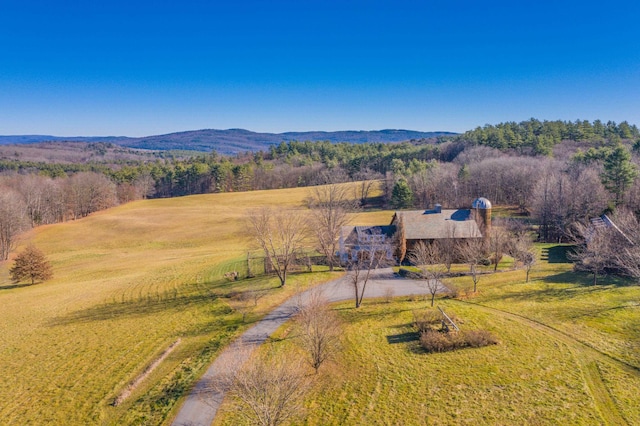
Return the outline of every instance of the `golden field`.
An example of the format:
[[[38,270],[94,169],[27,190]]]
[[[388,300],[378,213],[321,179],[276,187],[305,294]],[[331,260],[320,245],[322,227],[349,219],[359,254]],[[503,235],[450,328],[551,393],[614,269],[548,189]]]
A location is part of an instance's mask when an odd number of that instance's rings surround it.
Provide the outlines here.
[[[11,262],[0,263],[0,336],[0,374],[4,380],[0,392],[0,424],[83,424],[156,423],[166,420],[175,408],[176,402],[221,347],[246,326],[225,297],[229,291],[250,285],[274,289],[249,316],[255,318],[293,293],[294,288],[328,279],[336,274],[302,274],[293,277],[289,286],[279,290],[276,280],[265,278],[231,284],[220,279],[232,267],[230,262],[241,260],[251,243],[245,235],[247,211],[262,206],[305,209],[303,200],[309,196],[309,188],[202,195],[179,198],[137,201],[95,214],[81,220],[37,228],[22,238],[21,244],[33,243],[47,255],[53,266],[53,280],[31,286],[13,286],[7,273]],[[169,346],[180,338],[180,343],[164,362],[118,408],[110,405],[123,389]],[[373,213],[371,220],[390,220],[391,212]]]

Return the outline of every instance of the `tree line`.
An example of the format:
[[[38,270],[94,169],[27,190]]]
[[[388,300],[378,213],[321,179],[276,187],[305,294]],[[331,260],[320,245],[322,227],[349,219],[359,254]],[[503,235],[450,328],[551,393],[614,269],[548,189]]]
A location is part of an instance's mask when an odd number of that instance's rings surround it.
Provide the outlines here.
[[[95,211],[140,198],[181,196],[195,194],[309,186],[340,182],[381,180],[384,184],[386,205],[395,208],[427,208],[438,202],[446,207],[467,207],[474,198],[482,195],[497,204],[515,206],[540,224],[540,239],[546,241],[566,241],[570,225],[621,207],[640,213],[640,185],[636,179],[640,136],[636,126],[623,123],[541,121],[533,119],[520,123],[504,123],[477,129],[455,137],[387,144],[381,143],[360,144],[294,141],[272,146],[266,151],[226,157],[214,153],[194,155],[190,158],[158,158],[148,161],[129,161],[116,164],[72,164],[23,162],[16,160],[0,160],[1,223],[0,228],[0,258],[6,257],[14,235],[29,227],[83,217]],[[524,149],[535,137],[550,136],[553,143],[547,145],[551,150]],[[365,203],[370,186],[363,183],[360,200]],[[499,136],[496,143],[488,135],[496,132]],[[502,137],[518,143],[501,143]]]
[[[618,123],[611,121],[604,123],[598,119],[592,122],[587,120],[565,121],[541,121],[533,118],[519,123],[513,122],[507,122],[494,125],[486,125],[467,132],[456,139],[475,144],[500,149],[517,149],[523,152],[546,155],[551,154],[553,147],[563,141],[584,141],[591,142],[608,140],[616,142],[625,139],[640,139],[640,132],[636,125],[631,125],[625,121]]]

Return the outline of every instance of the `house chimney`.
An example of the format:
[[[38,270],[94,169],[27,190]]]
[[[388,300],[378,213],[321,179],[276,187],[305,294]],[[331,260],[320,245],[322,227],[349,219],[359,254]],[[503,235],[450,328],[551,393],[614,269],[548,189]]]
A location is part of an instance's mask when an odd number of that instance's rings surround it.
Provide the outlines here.
[[[437,205],[436,203],[434,207],[435,213],[439,213],[438,214],[442,212],[442,205],[438,203]]]

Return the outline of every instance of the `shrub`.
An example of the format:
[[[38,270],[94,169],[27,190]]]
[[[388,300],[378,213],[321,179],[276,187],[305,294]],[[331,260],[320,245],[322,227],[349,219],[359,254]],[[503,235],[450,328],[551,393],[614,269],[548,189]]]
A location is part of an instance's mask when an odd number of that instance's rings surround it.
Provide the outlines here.
[[[392,301],[395,294],[395,291],[393,287],[389,286],[387,287],[386,287],[384,291],[383,298],[386,303],[390,303]]]
[[[414,311],[414,324],[419,332],[424,332],[428,330],[434,330],[439,329],[439,325],[441,324],[443,318],[441,313],[439,311],[431,310],[425,310],[421,311]]]
[[[492,335],[489,331],[480,329],[481,330],[474,330],[466,331],[464,334],[465,341],[467,346],[474,348],[482,347],[490,345],[494,345],[498,343],[496,337]]]
[[[449,282],[447,285],[447,290],[446,297],[454,299],[460,299],[465,297],[466,293],[466,289],[463,287],[454,283]]]
[[[415,294],[412,293],[407,296],[407,300],[410,302],[414,302],[418,300],[419,300],[419,296]]]
[[[463,332],[443,332],[431,329],[428,329],[420,333],[420,345],[428,352],[443,352],[450,351],[467,347],[476,348],[482,347],[499,343],[497,339],[489,332],[485,330],[474,330]]]
[[[448,338],[448,333],[444,333],[434,330],[426,330],[420,334],[420,345],[428,352],[444,352],[449,351],[454,349],[452,340]]]

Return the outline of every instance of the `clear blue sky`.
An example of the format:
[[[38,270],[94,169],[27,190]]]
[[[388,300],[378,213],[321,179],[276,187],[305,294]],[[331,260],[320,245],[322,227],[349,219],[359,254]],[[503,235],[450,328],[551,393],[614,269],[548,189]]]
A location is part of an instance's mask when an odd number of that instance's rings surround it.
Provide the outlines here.
[[[535,118],[553,120],[598,119],[640,123],[640,1],[498,1],[484,0],[360,1],[200,0],[164,1],[106,0],[62,1],[0,0],[0,134],[107,135],[140,136],[206,128],[243,128],[256,131],[357,130],[396,128],[430,131],[464,131],[484,124]]]

